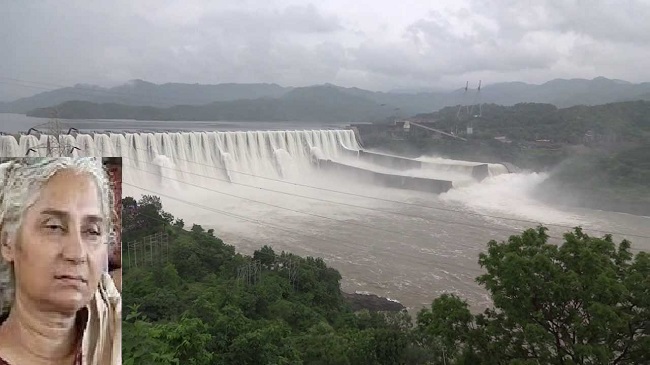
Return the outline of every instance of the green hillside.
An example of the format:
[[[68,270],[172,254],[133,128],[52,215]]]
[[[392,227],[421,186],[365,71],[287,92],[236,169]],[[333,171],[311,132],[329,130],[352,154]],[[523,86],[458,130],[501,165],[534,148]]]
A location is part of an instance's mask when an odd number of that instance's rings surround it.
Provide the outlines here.
[[[501,243],[490,241],[478,261],[486,272],[477,279],[491,295],[495,308],[473,315],[462,298],[446,294],[433,300],[430,307],[422,309],[413,321],[407,313],[353,312],[344,300],[340,290],[341,275],[318,258],[303,258],[265,246],[250,256],[238,254],[233,248],[195,224],[188,232],[181,221],[163,211],[159,198],[146,196],[138,202],[128,197],[123,200],[123,241],[131,242],[161,231],[170,234],[171,253],[162,264],[125,268],[123,283],[124,291],[123,358],[126,365],[206,364],[333,364],[352,365],[405,364],[594,364],[598,363],[637,364],[650,362],[650,333],[647,327],[650,311],[650,257],[647,253],[631,254],[629,241],[616,244],[608,237],[601,239],[588,237],[579,230],[565,235],[565,243],[560,246],[548,244],[545,228],[532,229]],[[244,275],[242,268],[260,268],[256,275]]]
[[[482,106],[480,118],[469,117],[462,108],[459,116],[459,107],[445,108],[435,113],[418,115],[411,120],[432,123],[436,128],[448,131],[457,129],[460,136],[468,138],[467,142],[445,139],[433,139],[429,133],[423,133],[416,129],[404,140],[395,140],[386,135],[361,136],[366,147],[384,149],[396,153],[414,156],[427,155],[439,155],[454,159],[497,163],[508,162],[526,170],[550,172],[550,178],[540,187],[539,197],[557,203],[646,215],[650,214],[650,166],[650,101],[633,101],[591,106],[576,106],[562,109],[550,104],[523,103],[512,106],[488,104]],[[466,135],[465,128],[471,122],[473,126],[473,135]],[[472,114],[479,113],[476,106]]]

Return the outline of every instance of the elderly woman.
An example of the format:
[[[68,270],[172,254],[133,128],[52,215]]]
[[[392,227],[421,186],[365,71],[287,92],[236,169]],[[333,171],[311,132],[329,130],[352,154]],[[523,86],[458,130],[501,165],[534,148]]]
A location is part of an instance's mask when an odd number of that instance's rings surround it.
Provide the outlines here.
[[[0,165],[0,319],[0,365],[74,364],[105,365],[121,364],[121,298],[107,271],[113,201],[106,174],[99,161],[92,158],[22,158]]]

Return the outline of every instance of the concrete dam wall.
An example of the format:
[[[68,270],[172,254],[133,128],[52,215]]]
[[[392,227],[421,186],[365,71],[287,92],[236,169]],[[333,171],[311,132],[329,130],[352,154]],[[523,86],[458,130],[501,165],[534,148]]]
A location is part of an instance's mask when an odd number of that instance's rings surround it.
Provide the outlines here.
[[[359,159],[382,167],[398,170],[411,170],[427,168],[431,168],[444,170],[446,169],[465,173],[471,176],[478,181],[481,181],[490,175],[488,164],[483,163],[479,163],[472,165],[442,164],[442,163],[427,162],[379,153],[361,150],[353,152],[357,155]]]
[[[389,174],[376,172],[332,161],[333,160],[318,159],[316,163],[320,169],[342,174],[358,181],[390,187],[439,194],[449,191],[453,187],[453,183],[450,181]]]

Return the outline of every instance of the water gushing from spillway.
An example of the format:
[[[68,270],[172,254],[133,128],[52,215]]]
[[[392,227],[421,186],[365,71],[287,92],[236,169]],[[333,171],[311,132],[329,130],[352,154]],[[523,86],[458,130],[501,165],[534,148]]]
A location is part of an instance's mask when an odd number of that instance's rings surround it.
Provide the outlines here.
[[[481,162],[474,162],[448,159],[439,157],[427,156],[422,156],[416,159],[430,165],[437,170],[441,171],[458,172],[462,173],[466,172],[475,166],[482,164]],[[489,176],[495,176],[509,173],[508,169],[505,165],[498,163],[487,163],[488,167]]]
[[[123,157],[125,167],[125,182],[134,183],[152,178],[151,174],[159,175],[158,182],[162,179],[178,179],[208,183],[210,179],[220,179],[231,182],[249,181],[252,175],[280,179],[297,175],[312,166],[312,156],[316,150],[320,158],[335,159],[341,154],[343,148],[359,151],[360,147],[352,130],[312,130],[310,131],[268,131],[171,133],[79,134],[75,136],[67,135],[62,137],[61,144],[78,147],[72,152],[72,156]],[[0,140],[0,151],[3,156],[45,156],[47,136],[21,135],[18,140],[11,136],[2,136]]]
[[[155,186],[180,188],[179,184],[170,182],[175,179],[187,182],[211,185],[217,180],[232,183],[261,183],[260,178],[266,178],[306,182],[306,178],[317,182],[323,175],[314,173],[314,161],[322,159],[335,161],[382,173],[452,181],[455,187],[467,186],[477,183],[472,175],[473,169],[480,163],[444,159],[436,157],[424,157],[417,159],[422,162],[421,167],[404,170],[395,170],[359,158],[360,147],[352,130],[310,130],[306,131],[265,131],[209,132],[91,134],[66,135],[61,137],[61,144],[78,147],[71,153],[75,156],[124,157],[124,182],[132,184],[158,182]],[[50,136],[21,135],[18,140],[11,136],[3,136],[0,140],[0,151],[6,156],[43,156],[47,150],[43,147]],[[508,172],[505,166],[498,164],[488,164],[489,175],[494,176]],[[332,179],[335,186],[341,183]]]

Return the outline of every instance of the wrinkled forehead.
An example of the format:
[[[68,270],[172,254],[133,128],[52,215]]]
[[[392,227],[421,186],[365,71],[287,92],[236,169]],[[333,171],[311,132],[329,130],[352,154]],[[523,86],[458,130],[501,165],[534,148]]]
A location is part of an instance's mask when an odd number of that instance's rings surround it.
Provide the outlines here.
[[[9,171],[5,171],[2,192],[0,196],[0,214],[3,222],[7,223],[7,219],[15,222],[33,205],[38,202],[45,203],[68,201],[76,199],[77,204],[91,210],[102,210],[104,215],[108,215],[107,198],[102,196],[102,192],[106,193],[108,186],[99,186],[98,184],[106,185],[107,181],[103,182],[101,176],[103,171],[101,164],[94,160],[73,161],[72,159],[58,160],[35,159],[25,163],[20,163],[9,167]],[[86,193],[81,195],[76,194],[82,191]]]
[[[36,210],[40,212],[59,212],[55,215],[63,216],[67,218],[86,217],[101,217],[102,213],[102,207],[101,192],[95,180],[90,173],[68,169],[62,169],[53,174],[43,185],[39,194],[29,211]]]

